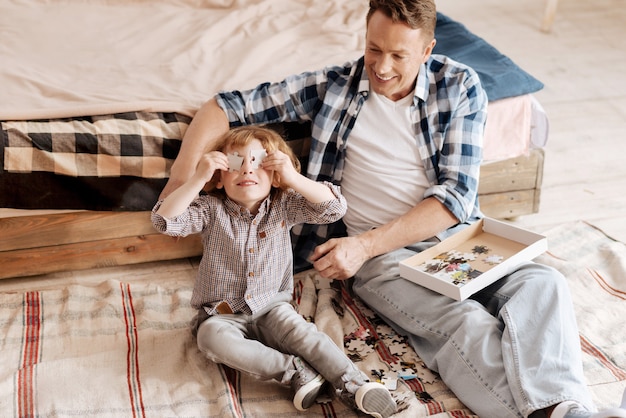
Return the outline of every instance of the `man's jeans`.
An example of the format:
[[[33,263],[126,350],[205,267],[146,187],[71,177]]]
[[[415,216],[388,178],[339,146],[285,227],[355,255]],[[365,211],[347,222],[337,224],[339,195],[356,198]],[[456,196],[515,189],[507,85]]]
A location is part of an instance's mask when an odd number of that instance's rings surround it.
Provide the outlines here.
[[[590,408],[592,404],[583,375],[580,342],[569,289],[565,279],[559,272],[549,267],[529,262],[522,265],[514,272],[464,301],[455,301],[400,277],[397,263],[434,244],[422,243],[410,248],[401,249],[367,261],[355,277],[354,292],[401,334],[405,336],[428,367],[439,373],[442,379],[465,405],[482,418],[522,417],[566,400],[574,400]]]

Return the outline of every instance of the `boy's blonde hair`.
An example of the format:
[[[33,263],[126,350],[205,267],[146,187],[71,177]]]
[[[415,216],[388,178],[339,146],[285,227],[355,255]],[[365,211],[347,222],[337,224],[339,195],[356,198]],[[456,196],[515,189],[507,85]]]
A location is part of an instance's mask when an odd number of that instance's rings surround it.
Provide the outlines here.
[[[234,128],[225,133],[209,151],[218,151],[226,153],[233,148],[244,147],[255,139],[260,141],[264,149],[269,153],[273,151],[278,150],[282,152],[288,156],[297,172],[300,172],[301,168],[299,161],[292,149],[283,138],[282,136],[272,129],[262,126],[243,126]],[[207,184],[204,190],[212,194],[221,195],[225,194],[224,190],[216,188],[220,180],[220,173],[218,170]],[[272,186],[272,192],[277,191],[279,192],[285,189],[280,182],[280,177],[275,178],[280,185],[278,190]]]

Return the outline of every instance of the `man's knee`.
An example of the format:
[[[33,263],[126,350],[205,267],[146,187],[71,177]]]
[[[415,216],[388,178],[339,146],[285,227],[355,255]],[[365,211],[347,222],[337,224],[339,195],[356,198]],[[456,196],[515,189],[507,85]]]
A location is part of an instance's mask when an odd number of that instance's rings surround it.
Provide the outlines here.
[[[527,263],[520,267],[517,273],[521,274],[525,281],[530,285],[539,287],[545,291],[553,291],[558,292],[568,288],[567,279],[558,270],[546,265],[535,263]]]
[[[557,270],[549,266],[535,263],[527,263],[520,267],[517,271],[513,273],[516,279],[514,283],[516,283],[514,294],[519,295],[530,304],[535,304],[541,306],[546,305],[554,305],[562,302],[567,304],[571,304],[571,296],[569,286],[566,278]]]

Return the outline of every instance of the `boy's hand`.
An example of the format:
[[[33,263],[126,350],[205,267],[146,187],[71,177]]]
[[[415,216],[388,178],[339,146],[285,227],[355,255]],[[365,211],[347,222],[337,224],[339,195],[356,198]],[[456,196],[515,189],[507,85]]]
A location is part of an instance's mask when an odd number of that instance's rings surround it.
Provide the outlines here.
[[[261,167],[266,170],[274,170],[279,176],[281,184],[289,187],[293,186],[300,175],[296,170],[290,158],[286,154],[278,150],[276,150],[269,153],[262,161]]]
[[[266,170],[274,170],[281,187],[290,188],[299,193],[308,201],[314,203],[319,203],[331,200],[337,198],[331,189],[326,185],[312,180],[301,174],[297,171],[288,155],[280,151],[276,150],[268,154],[263,161],[261,167]]]
[[[196,176],[197,176],[206,183],[211,180],[214,174],[218,170],[223,170],[227,171],[229,169],[228,164],[228,160],[227,156],[223,153],[219,151],[213,151],[204,154],[200,159],[196,168]]]

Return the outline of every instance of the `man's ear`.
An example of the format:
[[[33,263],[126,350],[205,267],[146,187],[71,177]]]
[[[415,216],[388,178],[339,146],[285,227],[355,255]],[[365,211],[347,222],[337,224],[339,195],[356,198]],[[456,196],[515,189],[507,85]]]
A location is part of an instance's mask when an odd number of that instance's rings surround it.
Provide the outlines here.
[[[424,51],[423,60],[424,64],[428,60],[431,55],[434,48],[436,44],[436,40],[434,37],[431,42],[427,45]]]

